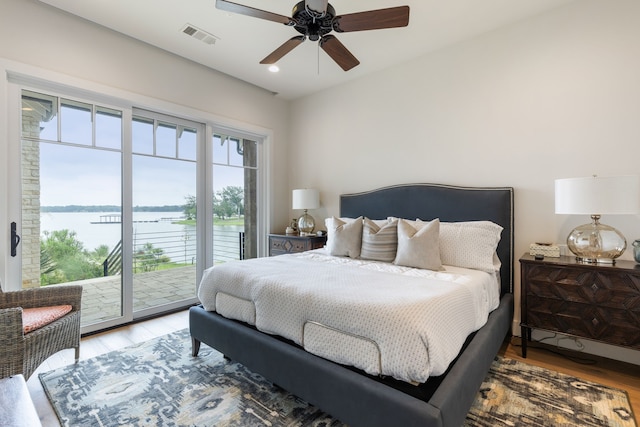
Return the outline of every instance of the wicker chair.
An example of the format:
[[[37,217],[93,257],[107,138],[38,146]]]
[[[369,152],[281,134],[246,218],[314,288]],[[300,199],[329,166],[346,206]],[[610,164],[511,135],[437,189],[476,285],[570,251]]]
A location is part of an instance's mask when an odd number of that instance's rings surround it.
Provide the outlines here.
[[[82,286],[74,285],[62,285],[8,292],[0,292],[0,378],[22,373],[27,380],[32,374],[47,358],[61,350],[69,348],[75,348],[75,360],[79,360],[80,338],[80,318]],[[40,328],[25,334],[23,332],[22,313],[21,309],[70,304],[73,308],[68,314]]]

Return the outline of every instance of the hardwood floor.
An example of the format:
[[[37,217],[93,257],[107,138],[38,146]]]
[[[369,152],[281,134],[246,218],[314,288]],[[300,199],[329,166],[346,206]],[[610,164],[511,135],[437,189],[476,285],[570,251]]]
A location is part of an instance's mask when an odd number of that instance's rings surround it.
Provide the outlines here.
[[[528,347],[528,357],[524,360],[520,355],[519,338],[515,337],[503,345],[500,354],[505,357],[514,359],[591,381],[622,389],[628,392],[634,413],[640,415],[640,366],[628,364],[585,354],[578,354],[566,351],[562,355],[557,353],[555,348],[538,344]],[[123,327],[87,337],[82,339],[80,357],[86,359],[188,327],[188,310]],[[64,350],[49,358],[27,382],[28,388],[44,427],[56,427],[60,425],[39,381],[38,373],[43,372],[73,363],[73,350]],[[565,356],[575,356],[588,360],[590,364],[579,363],[571,360]]]

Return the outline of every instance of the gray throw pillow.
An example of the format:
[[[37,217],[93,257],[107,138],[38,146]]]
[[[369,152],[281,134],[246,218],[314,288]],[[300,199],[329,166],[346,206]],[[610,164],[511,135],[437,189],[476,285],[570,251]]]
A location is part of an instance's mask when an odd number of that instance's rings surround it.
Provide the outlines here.
[[[345,256],[353,258],[357,258],[360,256],[362,237],[363,217],[361,216],[351,221],[345,218],[341,219],[335,217],[327,218],[325,224],[327,228],[327,248],[330,254],[334,256]]]
[[[440,224],[439,219],[435,219],[429,222],[423,222],[415,227],[408,221],[401,219],[398,222],[398,244],[396,257],[393,262],[397,265],[433,270],[443,270],[440,258],[439,237],[439,228]]]

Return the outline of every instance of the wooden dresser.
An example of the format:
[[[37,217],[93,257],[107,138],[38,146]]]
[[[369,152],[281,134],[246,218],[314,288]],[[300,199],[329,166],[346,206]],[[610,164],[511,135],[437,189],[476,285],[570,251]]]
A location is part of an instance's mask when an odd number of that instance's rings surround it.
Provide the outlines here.
[[[313,235],[309,236],[305,236],[281,234],[269,234],[269,256],[279,255],[283,254],[301,252],[314,249],[322,248],[326,243],[327,238],[326,235],[320,236]]]
[[[526,358],[527,342],[531,340],[531,329],[539,329],[636,349],[640,349],[640,265],[630,261],[617,261],[615,265],[597,264],[586,264],[577,262],[574,257],[546,258],[536,261],[533,256],[525,255],[520,259],[521,271],[521,314],[522,354]]]

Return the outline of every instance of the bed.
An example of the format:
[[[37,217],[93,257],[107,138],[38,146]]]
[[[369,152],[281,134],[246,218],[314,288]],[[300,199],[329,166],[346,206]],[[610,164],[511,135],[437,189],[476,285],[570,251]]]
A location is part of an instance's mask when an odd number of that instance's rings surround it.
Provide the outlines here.
[[[513,188],[476,188],[429,184],[413,184],[387,187],[367,192],[340,196],[340,216],[355,218],[361,216],[372,218],[418,218],[427,221],[437,218],[444,222],[491,221],[503,228],[496,252],[501,264],[499,272],[499,306],[489,314],[483,327],[467,337],[461,350],[443,374],[431,377],[425,382],[417,385],[385,376],[372,375],[353,367],[336,363],[308,352],[290,340],[262,332],[250,325],[226,318],[201,306],[190,308],[190,330],[193,344],[192,353],[196,357],[202,342],[214,348],[285,389],[306,400],[351,426],[457,426],[461,425],[493,360],[510,329],[513,313]]]

